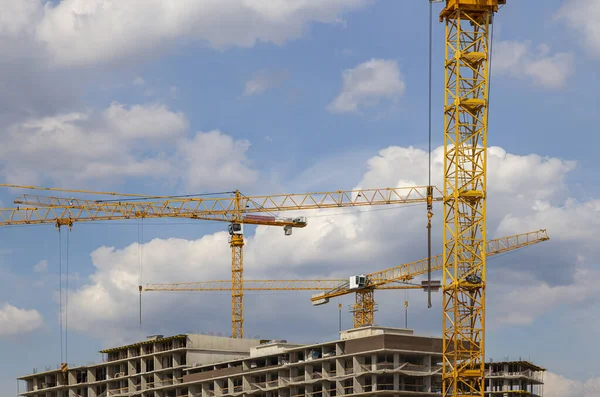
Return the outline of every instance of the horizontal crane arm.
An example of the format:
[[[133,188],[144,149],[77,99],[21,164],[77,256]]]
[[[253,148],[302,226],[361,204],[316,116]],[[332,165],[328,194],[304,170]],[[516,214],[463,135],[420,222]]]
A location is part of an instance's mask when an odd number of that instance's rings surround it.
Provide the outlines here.
[[[113,211],[117,209],[124,213],[138,212],[142,211],[150,213],[170,211],[201,212],[213,215],[218,214],[227,214],[239,212],[250,213],[334,208],[375,205],[418,203],[427,201],[427,186],[422,186],[409,187],[348,190],[325,192],[260,196],[221,197],[198,197],[176,198],[136,202],[132,201],[114,201],[86,200],[74,198],[52,197],[25,194],[22,199],[17,199],[14,203],[36,206],[87,208],[103,208],[107,211]],[[441,201],[442,193],[435,187],[433,201]],[[240,204],[238,211],[237,203],[238,199]]]
[[[237,221],[235,216],[225,213],[213,214],[185,209],[178,210],[154,208],[150,211],[121,208],[114,208],[76,207],[42,207],[40,208],[16,208],[0,209],[0,226],[46,224],[54,224],[58,226],[70,226],[76,222],[104,221],[117,220],[127,220],[143,218],[182,218],[196,220],[231,222]],[[273,217],[265,217],[261,218],[248,216],[241,219],[241,223],[261,225],[305,227],[307,223],[301,219],[297,221],[291,218],[280,219]]]
[[[390,282],[407,281],[424,274],[428,272],[427,258],[408,263],[366,275],[367,280],[367,284],[366,288],[377,288]],[[549,240],[545,228],[537,231],[500,238],[486,241],[486,255],[491,256],[517,249],[544,241]],[[348,294],[356,291],[356,289],[351,289],[347,285],[337,286],[325,294],[320,294],[310,298],[313,302]],[[443,270],[443,258],[441,254],[431,257],[431,271]]]
[[[328,294],[315,297],[313,301],[348,294],[356,290],[350,290],[346,279],[330,279],[328,280],[244,280],[244,291],[328,291]],[[421,286],[402,284],[393,286],[393,283],[407,282],[417,276],[427,273],[427,258],[418,261],[405,264],[374,273],[368,274],[369,287],[375,287],[379,290],[388,289],[421,289]],[[491,256],[541,242],[549,239],[545,229],[487,241],[487,255]],[[202,291],[232,291],[231,280],[211,280],[206,281],[158,284],[147,284],[144,291],[173,291],[177,292]],[[442,269],[441,254],[432,258],[432,270],[437,271]]]
[[[329,291],[345,281],[342,279],[330,279],[328,280],[244,280],[244,291]],[[202,291],[231,291],[232,287],[232,280],[213,280],[209,281],[159,284],[147,284],[144,291],[166,291],[179,292]],[[391,289],[395,290],[399,289],[422,288],[421,286],[403,285],[386,285],[378,289]]]
[[[25,208],[0,209],[0,225],[14,225],[54,223],[59,226],[71,225],[75,222],[116,220],[146,218],[184,218],[200,220],[231,222],[259,225],[306,227],[306,219],[302,217],[294,218],[279,218],[272,215],[262,215],[256,213],[279,211],[349,207],[356,206],[401,204],[427,202],[427,186],[410,187],[354,190],[344,191],[264,196],[219,197],[215,198],[201,197],[176,198],[153,201],[101,201],[30,195],[24,195],[22,199],[15,200],[15,203],[33,206]],[[434,188],[435,201],[441,201],[441,193]]]

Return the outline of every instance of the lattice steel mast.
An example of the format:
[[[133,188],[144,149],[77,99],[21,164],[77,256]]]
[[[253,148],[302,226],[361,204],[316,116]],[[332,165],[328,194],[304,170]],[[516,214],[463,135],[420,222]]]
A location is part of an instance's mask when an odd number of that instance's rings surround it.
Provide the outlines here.
[[[440,20],[446,23],[445,56],[444,156],[444,242],[443,251],[444,261],[443,284],[443,396],[484,396],[485,388],[484,378],[486,251],[482,243],[486,241],[486,161],[490,46],[490,31],[493,15],[506,0],[446,0],[446,6],[440,15]]]

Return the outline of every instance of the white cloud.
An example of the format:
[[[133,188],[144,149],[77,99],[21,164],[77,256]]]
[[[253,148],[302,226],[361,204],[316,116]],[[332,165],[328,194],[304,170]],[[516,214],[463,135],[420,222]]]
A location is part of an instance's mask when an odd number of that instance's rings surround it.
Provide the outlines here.
[[[392,60],[376,59],[372,59],[368,61],[360,64],[354,68],[343,71],[343,85],[340,93],[327,107],[329,111],[341,113],[350,112],[358,112],[360,108],[373,106],[379,103],[383,99],[387,99],[394,100],[403,94],[405,90],[405,84],[396,61]]]
[[[574,282],[567,285],[551,285],[547,282],[538,280],[531,276],[525,276],[521,274],[514,274],[513,280],[519,280],[514,282],[512,287],[503,286],[499,288],[503,293],[494,291],[494,294],[503,296],[502,304],[498,307],[492,323],[511,325],[531,325],[535,319],[550,311],[565,307],[576,307],[582,304],[591,304],[598,299],[596,291],[600,278],[600,271],[591,268],[577,267],[574,276]],[[556,229],[557,233],[551,233],[552,237],[560,236],[560,230],[551,227],[552,232]]]
[[[141,77],[140,76],[136,76],[133,81],[132,83],[133,85],[142,86],[146,84],[145,80]]]
[[[185,171],[187,188],[193,189],[222,186],[245,186],[256,181],[258,174],[252,167],[246,156],[250,143],[246,140],[236,141],[231,137],[217,130],[204,133],[198,133],[193,139],[181,141],[177,151],[181,154],[182,168]]]
[[[30,34],[34,31],[35,25],[31,22],[38,20],[42,17],[42,9],[39,1],[31,0],[14,1],[8,0],[0,0],[0,5],[4,11],[0,17],[0,35],[11,36],[16,36],[26,34]]]
[[[280,228],[258,227],[254,235],[248,235],[245,251],[246,278],[342,278],[360,272],[368,272],[425,256],[425,214],[423,206],[400,209],[374,208],[381,211],[369,211],[368,208],[303,212],[310,219],[306,229],[296,229],[291,236],[284,236]],[[547,227],[552,240],[545,245],[539,268],[534,272],[519,269],[519,263],[503,264],[531,289],[530,294],[540,293],[540,297],[523,306],[522,285],[509,284],[503,295],[490,294],[490,305],[497,305],[493,297],[507,295],[506,306],[522,306],[535,317],[551,306],[569,287],[558,287],[546,279],[548,266],[558,260],[561,242],[567,238],[562,226],[549,219],[552,214],[512,227],[505,227],[505,218],[518,215],[525,219],[536,210],[531,207],[537,198],[547,200],[549,208],[560,208],[569,192],[563,180],[574,167],[572,162],[535,155],[521,156],[510,154],[497,146],[489,149],[489,179],[488,234],[490,238]],[[72,318],[76,318],[81,331],[114,329],[113,335],[135,330],[136,324],[126,319],[135,319],[135,305],[123,305],[122,302],[136,302],[138,277],[137,244],[118,249],[100,248],[91,255],[96,271],[87,284],[76,292],[72,302],[88,302],[93,297],[99,304],[89,311],[89,305],[74,303]],[[194,240],[154,240],[144,246],[144,282],[169,282],[217,279],[229,279],[230,254],[225,231]],[[411,147],[388,147],[370,159],[358,186],[365,188],[426,184],[427,153]],[[156,331],[155,327],[165,327],[165,316],[178,325],[173,332],[192,325],[173,313],[183,311],[209,313],[221,323],[221,332],[228,328],[228,298],[225,292],[217,299],[189,299],[189,295],[145,293],[146,325]],[[559,218],[568,225],[586,233],[570,249],[568,258],[573,260],[563,270],[575,275],[575,281],[564,280],[574,290],[566,294],[565,307],[576,307],[580,301],[577,294],[590,297],[593,273],[573,267],[580,257],[596,257],[599,253],[588,226],[600,217],[594,213],[588,213],[589,221],[577,223],[577,212],[570,207]],[[322,316],[322,327],[328,320],[325,311],[314,312],[306,296],[304,302],[294,303],[294,321],[301,321],[302,316]],[[433,182],[439,186],[443,164],[442,148],[437,148],[433,154]],[[436,205],[434,220],[434,247],[439,251],[442,209]],[[265,322],[270,321],[256,310],[267,297],[262,295],[246,306],[249,319],[259,315]],[[273,322],[279,324],[282,316],[290,317],[283,305],[269,311]],[[316,321],[312,336],[321,331]],[[109,337],[103,331],[98,337]],[[216,309],[217,301],[224,306]]]
[[[584,382],[569,379],[557,374],[549,372],[544,375],[544,397],[596,397],[600,396],[600,378],[591,378]]]
[[[266,91],[279,85],[287,78],[287,72],[269,72],[264,70],[259,72],[250,80],[246,82],[244,91],[244,95],[247,96],[258,95],[263,93]]]
[[[41,260],[41,261],[34,265],[33,270],[38,273],[45,272],[47,271],[48,265],[48,261],[46,260]]]
[[[93,112],[78,112],[30,120],[10,127],[5,138],[7,143],[0,151],[6,163],[3,173],[7,181],[21,183],[38,183],[42,176],[61,182],[78,183],[82,181],[157,174],[168,172],[168,163],[157,154],[151,157],[143,157],[137,153],[147,150],[160,148],[160,143],[183,136],[187,128],[187,121],[181,113],[174,113],[162,105],[134,106],[127,108],[120,104],[114,102],[100,114]]]
[[[101,112],[93,111],[77,112],[30,120],[10,127],[0,152],[5,163],[1,172],[8,182],[37,184],[41,181],[48,180],[65,184],[103,181],[113,182],[130,177],[150,177],[167,181],[171,183],[185,182],[189,188],[200,189],[235,185],[242,186],[253,181],[257,174],[250,168],[245,154],[249,147],[248,141],[235,141],[229,136],[218,131],[198,132],[189,137],[188,121],[182,113],[173,111],[161,104],[154,104],[126,106],[115,102]]]
[[[20,309],[7,303],[5,303],[0,309],[0,337],[17,335],[31,332],[39,328],[43,325],[43,321],[41,315],[35,310]]]
[[[279,45],[301,36],[312,22],[337,23],[343,13],[364,6],[369,0],[346,0],[300,1],[272,0],[267,2],[260,0],[231,0],[226,2],[215,0],[176,2],[157,0],[113,1],[64,0],[55,5],[46,4],[41,14],[41,5],[29,12],[23,11],[19,13],[35,27],[36,38],[45,44],[56,63],[66,65],[79,65],[149,53],[159,46],[166,46],[179,38],[190,38],[220,49],[233,46],[250,47],[259,42],[270,42]],[[30,9],[38,0],[27,0]]]
[[[530,42],[504,41],[494,44],[494,51],[492,65],[492,73],[504,74],[519,78],[528,78],[536,85],[551,89],[557,89],[563,87],[568,79],[574,71],[575,67],[573,54],[569,53],[556,53],[551,55],[549,46],[543,44],[537,47],[537,51],[533,50]]]
[[[576,42],[580,44],[583,49],[596,57],[600,57],[600,2],[597,0],[567,0],[558,12],[556,16],[558,19],[563,21],[579,36]]]

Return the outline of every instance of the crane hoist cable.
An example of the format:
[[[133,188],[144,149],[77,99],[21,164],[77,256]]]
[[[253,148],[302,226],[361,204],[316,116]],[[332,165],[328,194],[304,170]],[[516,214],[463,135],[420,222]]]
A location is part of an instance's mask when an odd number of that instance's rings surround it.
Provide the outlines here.
[[[427,201],[427,216],[428,220],[427,225],[427,247],[428,269],[427,275],[428,285],[428,308],[432,308],[431,297],[431,219],[433,215],[432,208],[432,200],[433,192],[431,182],[432,165],[431,164],[432,142],[432,46],[433,4],[430,0],[429,5],[429,41],[428,56],[429,60],[428,71],[428,178]],[[406,300],[405,305],[407,309],[407,302]]]
[[[229,194],[235,194],[235,192],[231,192],[227,191],[228,192],[218,192],[195,194],[178,195],[164,196],[147,196],[141,195],[138,197],[137,195],[133,195],[132,194],[133,198],[127,198],[127,202],[133,201],[137,201],[159,199],[173,199],[190,198],[208,196],[213,196]],[[108,199],[104,200],[96,200],[97,203],[103,203],[123,201],[122,199]]]

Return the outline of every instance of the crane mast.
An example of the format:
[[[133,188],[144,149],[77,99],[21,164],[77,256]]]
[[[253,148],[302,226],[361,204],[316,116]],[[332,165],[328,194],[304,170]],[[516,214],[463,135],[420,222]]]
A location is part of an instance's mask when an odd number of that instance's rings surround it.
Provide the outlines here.
[[[323,291],[312,296],[313,305],[319,305],[328,303],[330,298],[355,293],[355,302],[351,310],[354,320],[354,328],[374,324],[375,301],[374,296],[375,289],[380,290],[414,289],[431,288],[432,284],[428,282],[427,286],[414,284],[395,284],[406,283],[421,275],[428,274],[428,257],[417,261],[407,263],[364,275],[350,277],[355,281],[353,286],[348,279],[310,280],[244,280],[242,285],[243,291]],[[486,250],[489,257],[523,248],[549,240],[546,229],[534,231],[490,240],[486,242]],[[228,280],[207,280],[203,281],[160,284],[147,284],[144,291],[169,291],[178,292],[201,291],[234,291],[233,282]],[[431,271],[435,272],[443,269],[443,256],[439,254],[431,258]]]
[[[444,165],[443,294],[443,396],[484,396],[485,328],[486,251],[482,243],[486,241],[486,186],[488,94],[489,89],[490,31],[493,15],[506,0],[447,0],[446,5],[440,15],[440,21],[445,21],[445,83],[444,106]]]
[[[244,243],[243,224],[275,226],[283,227],[285,235],[290,235],[293,228],[306,227],[306,217],[280,218],[273,216],[272,212],[318,209],[402,204],[441,201],[441,192],[433,186],[416,186],[378,189],[341,190],[326,192],[256,196],[244,196],[237,189],[232,197],[189,197],[181,198],[165,196],[144,196],[148,201],[95,200],[24,194],[21,199],[13,200],[17,204],[22,204],[32,207],[12,209],[0,209],[0,225],[9,225],[47,223],[53,219],[58,227],[65,225],[71,226],[73,222],[121,219],[178,217],[183,218],[229,222],[229,242],[231,250],[232,316],[232,338],[244,338],[244,323],[243,304],[244,292],[243,272],[244,268],[243,253]],[[107,194],[114,196],[136,196],[131,194],[50,188],[40,188],[33,186],[9,185],[20,188],[61,191],[70,191],[78,193]]]

